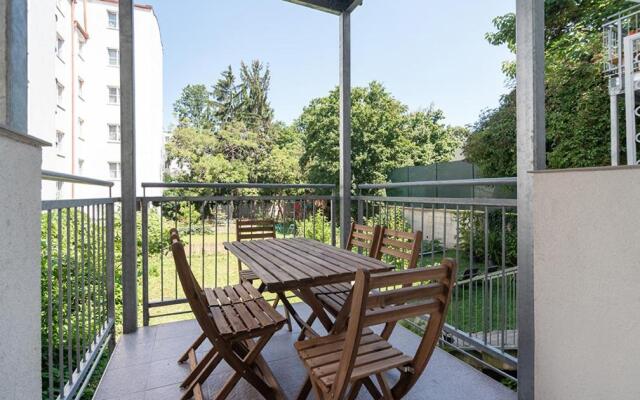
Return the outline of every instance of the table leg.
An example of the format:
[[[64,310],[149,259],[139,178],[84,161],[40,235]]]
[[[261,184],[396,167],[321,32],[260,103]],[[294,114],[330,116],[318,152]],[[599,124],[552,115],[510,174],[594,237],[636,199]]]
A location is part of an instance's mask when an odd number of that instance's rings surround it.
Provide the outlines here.
[[[310,289],[306,287],[298,290],[300,296],[305,303],[311,307],[313,312],[317,317],[320,321],[328,333],[330,333],[332,329],[334,324],[329,317],[325,311],[324,308]]]
[[[293,318],[301,329],[303,333],[306,331],[310,333],[313,336],[319,336],[319,334],[312,329],[302,318],[288,300],[284,292],[278,292],[277,294],[283,304],[284,307],[288,312],[292,319]]]

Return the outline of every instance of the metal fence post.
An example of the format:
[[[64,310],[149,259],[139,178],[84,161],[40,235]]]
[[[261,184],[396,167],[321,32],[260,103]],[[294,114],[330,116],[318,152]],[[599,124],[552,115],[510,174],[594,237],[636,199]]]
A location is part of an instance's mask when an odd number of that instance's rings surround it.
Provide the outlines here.
[[[143,293],[143,326],[149,326],[149,299],[148,286],[149,282],[148,273],[148,201],[143,197],[141,200],[141,236],[142,244],[141,248],[142,254],[142,262],[143,274],[142,272],[143,283],[142,287]]]
[[[115,256],[115,246],[114,224],[115,220],[114,211],[114,203],[110,203],[106,204],[106,284],[107,306],[107,318],[115,321],[115,274],[114,270]],[[114,322],[109,343],[109,350],[112,351],[115,347],[115,322]]]
[[[332,191],[330,203],[331,219],[331,244],[336,247],[336,215],[337,217],[336,208],[336,199],[337,195],[335,187],[334,189],[333,187]]]

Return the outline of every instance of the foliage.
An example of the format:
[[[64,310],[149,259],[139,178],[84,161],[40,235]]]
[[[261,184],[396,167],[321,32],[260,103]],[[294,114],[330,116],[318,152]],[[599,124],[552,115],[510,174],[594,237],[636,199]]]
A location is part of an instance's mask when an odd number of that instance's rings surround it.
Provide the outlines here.
[[[227,124],[235,121],[244,123],[249,129],[261,131],[267,130],[273,119],[273,112],[268,99],[271,75],[269,68],[258,60],[253,60],[250,65],[240,62],[240,81],[236,83],[236,77],[231,66],[222,72],[219,80],[209,90],[205,84],[187,85],[174,104],[174,110],[178,123],[178,128],[188,127],[215,132],[222,128]]]
[[[460,245],[463,252],[468,253],[472,252],[474,261],[478,263],[477,265],[484,265],[485,255],[485,211],[461,211],[457,216],[459,225]],[[488,210],[488,257],[490,266],[497,265],[502,265],[503,250],[502,247],[502,210]],[[505,250],[504,255],[506,267],[512,267],[517,265],[517,215],[506,211],[505,216],[504,228]]]
[[[629,6],[620,0],[545,0],[546,38],[546,89],[547,163],[550,168],[563,168],[610,164],[609,139],[609,99],[607,83],[601,72],[603,50],[600,26],[608,16]],[[487,176],[511,176],[515,174],[516,152],[516,127],[515,88],[502,99],[498,108],[485,111],[475,125],[464,150],[466,157],[472,162],[478,165]],[[496,32],[487,34],[487,40],[494,45],[506,45],[515,54],[515,14],[508,14],[494,19]],[[514,62],[506,62],[503,69],[510,83],[514,85],[515,67]]]
[[[374,226],[378,225],[399,231],[411,232],[413,230],[410,224],[407,220],[401,208],[399,208],[387,205],[381,205],[375,213],[369,216],[364,217],[363,220],[364,225],[370,226]],[[372,209],[376,209],[375,205],[371,205]]]
[[[240,66],[240,80],[238,84],[231,67],[224,71],[221,77],[209,92],[204,85],[188,85],[174,106],[175,111],[180,123],[174,130],[166,146],[167,155],[170,171],[166,177],[167,181],[229,183],[234,182],[265,183],[295,183],[302,180],[298,161],[302,152],[302,137],[296,130],[281,123],[273,121],[273,113],[268,100],[270,81],[270,69],[257,60],[248,65],[242,62]],[[176,190],[174,194],[199,194],[203,190],[194,190],[188,193]]]
[[[321,241],[328,244],[331,244],[331,223],[322,210],[316,210],[315,214],[309,214],[304,220],[296,220],[296,230],[297,236]],[[339,232],[336,230],[336,237],[339,238]]]
[[[442,123],[443,115],[439,110],[431,109],[409,113],[406,106],[396,99],[378,82],[372,82],[366,87],[355,87],[352,92],[352,131],[351,138],[353,179],[356,184],[368,182],[385,182],[392,169],[401,167],[447,160],[451,159],[466,133],[465,129],[446,126]],[[339,183],[339,91],[336,87],[328,96],[312,100],[295,123],[295,127],[303,137],[304,151],[300,160],[300,165],[307,175],[310,182],[327,183]]]
[[[41,289],[42,398],[49,398],[48,385],[50,365],[55,388],[62,376],[65,382],[69,379],[73,370],[78,367],[78,359],[76,349],[80,349],[93,341],[101,325],[106,319],[105,287],[106,255],[106,222],[95,219],[93,214],[63,210],[55,211],[51,211],[51,229],[49,230],[49,213],[43,213],[41,217]],[[121,251],[122,247],[120,217],[116,214],[114,218],[114,289],[116,326],[120,326],[122,319]],[[162,247],[159,219],[157,214],[150,212],[148,219],[148,247],[150,255],[158,254]],[[71,371],[68,366],[69,358],[67,352],[68,348],[72,349]],[[138,232],[141,232],[141,215],[137,214]],[[57,350],[63,348],[64,363],[60,369],[61,354]],[[49,305],[51,305],[51,323],[49,323]],[[140,234],[138,240],[138,249],[142,244]],[[142,258],[142,253],[138,250],[138,257]],[[67,217],[69,222],[69,230],[67,230]],[[49,358],[49,348],[53,350]]]

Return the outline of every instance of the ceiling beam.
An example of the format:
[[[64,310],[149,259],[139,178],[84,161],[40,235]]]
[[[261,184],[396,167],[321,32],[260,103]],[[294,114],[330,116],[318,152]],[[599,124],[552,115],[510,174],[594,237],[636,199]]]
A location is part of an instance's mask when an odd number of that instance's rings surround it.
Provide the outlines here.
[[[363,0],[284,0],[292,3],[301,5],[337,15],[339,15],[344,12],[350,12],[354,10],[357,6],[361,5]]]

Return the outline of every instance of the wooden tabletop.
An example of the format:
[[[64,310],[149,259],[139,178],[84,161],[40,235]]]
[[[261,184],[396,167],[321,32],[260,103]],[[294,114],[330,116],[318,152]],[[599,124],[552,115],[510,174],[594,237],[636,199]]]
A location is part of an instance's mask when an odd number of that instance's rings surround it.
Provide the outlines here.
[[[394,267],[375,259],[349,251],[308,239],[298,238],[289,239],[272,239],[247,241],[225,242],[224,247],[237,257],[242,263],[253,271],[264,284],[267,291],[276,292],[333,283],[346,282],[354,280],[356,271],[360,268],[364,268],[374,271],[387,271]]]

